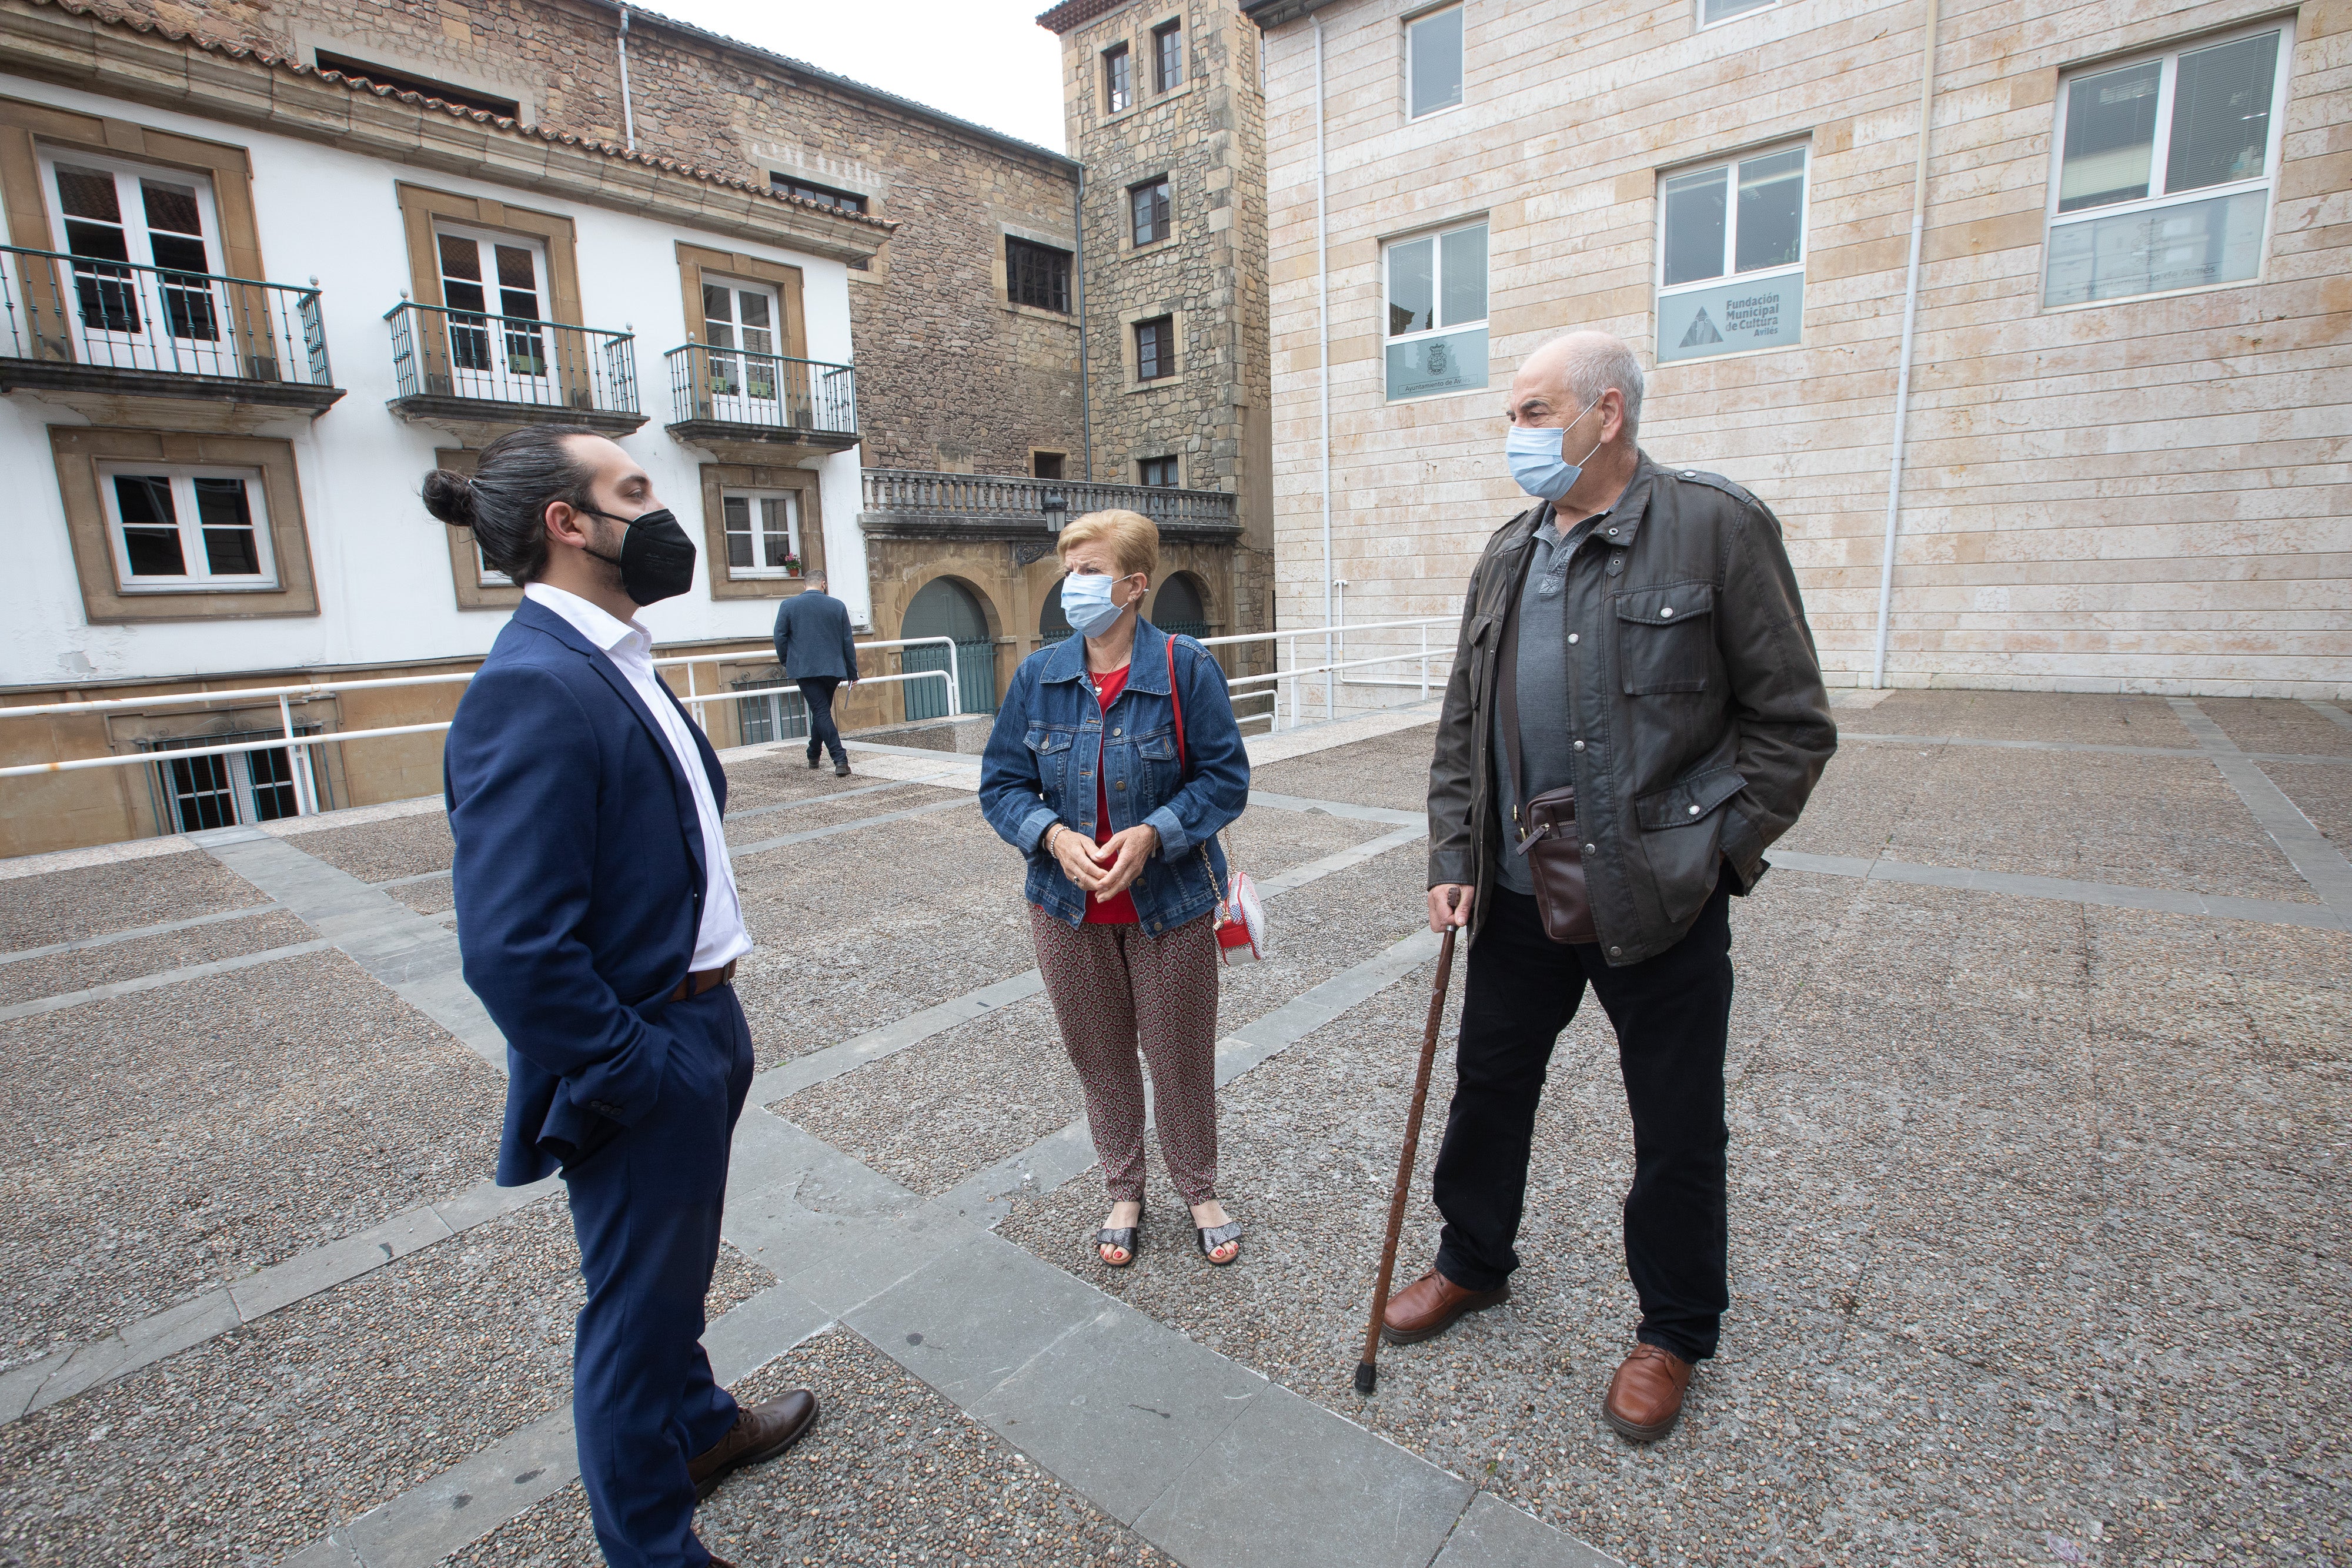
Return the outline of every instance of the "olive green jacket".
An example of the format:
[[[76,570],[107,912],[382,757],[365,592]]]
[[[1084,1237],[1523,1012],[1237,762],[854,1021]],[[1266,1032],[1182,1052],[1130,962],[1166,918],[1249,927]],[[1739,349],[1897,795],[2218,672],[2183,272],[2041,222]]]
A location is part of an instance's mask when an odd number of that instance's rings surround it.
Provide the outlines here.
[[[1837,742],[1812,640],[1777,517],[1746,489],[1715,474],[1662,468],[1644,455],[1612,514],[1580,544],[1566,572],[1568,645],[1560,650],[1575,735],[1574,779],[1588,888],[1601,946],[1612,965],[1633,964],[1671,947],[1688,929],[1727,865],[1744,894],[1767,868],[1764,851],[1793,824]],[[1491,765],[1497,651],[1518,597],[1533,535],[1547,512],[1540,505],[1515,517],[1491,538],[1470,581],[1458,644],[1439,720],[1429,793],[1429,883],[1474,883],[1473,939],[1489,908],[1502,835]]]

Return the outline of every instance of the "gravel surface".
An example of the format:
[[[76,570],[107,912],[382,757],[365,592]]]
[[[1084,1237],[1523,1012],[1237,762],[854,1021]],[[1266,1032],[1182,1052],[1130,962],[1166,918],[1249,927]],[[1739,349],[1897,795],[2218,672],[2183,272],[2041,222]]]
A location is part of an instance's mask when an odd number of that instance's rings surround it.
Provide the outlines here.
[[[845,732],[846,737],[878,744],[974,756],[983,753],[993,728],[994,716],[992,713],[954,720],[921,722],[911,726],[887,725],[867,729]]]
[[[451,878],[430,879],[383,890],[392,897],[419,914],[433,915],[447,914],[454,909],[454,883]]]
[[[948,1404],[854,1333],[837,1328],[820,1333],[734,1386],[739,1398],[754,1403],[796,1386],[809,1386],[821,1401],[818,1422],[785,1457],[731,1477],[698,1512],[697,1531],[709,1550],[749,1568],[785,1568],[789,1564],[940,1565],[944,1568],[1098,1568],[1104,1564],[1164,1564],[1170,1561]],[[575,1482],[444,1562],[470,1568],[570,1568],[600,1561],[582,1490]]]
[[[373,883],[450,868],[455,848],[445,814],[437,810],[348,827],[305,833],[291,841],[297,848],[362,881]]]
[[[725,825],[730,847],[812,830],[893,814],[942,802],[959,801],[977,819],[975,798],[971,792],[910,783],[886,792],[858,795],[837,801],[815,800],[786,810],[745,817],[730,814]],[[740,848],[731,851],[739,861],[739,876],[744,868]],[[787,854],[798,845],[767,853]],[[899,825],[887,824],[883,831]]]
[[[490,1174],[504,1099],[503,1078],[339,954],[325,951],[0,1024],[0,1121],[11,1128],[0,1171],[0,1364],[34,1358],[64,1343],[88,1339],[415,1205],[465,1189]]]
[[[2194,699],[2198,707],[2214,720],[2234,744],[2243,751],[2352,758],[2352,730],[2295,699],[2234,699],[2200,697]]]
[[[1556,1055],[1539,1125],[1515,1301],[1423,1345],[1384,1350],[1380,1394],[1367,1406],[1349,1388],[1432,968],[1427,967],[1225,1090],[1227,1201],[1252,1224],[1242,1266],[1213,1272],[1190,1251],[1179,1222],[1150,1227],[1133,1270],[1102,1270],[1085,1249],[1101,1204],[1090,1175],[1031,1202],[1000,1228],[1049,1260],[1634,1563],[2338,1562],[2352,1519],[2352,1468],[2341,1433],[2352,1295],[2336,1173],[2346,1158],[2352,937],[1776,874],[1734,916],[1741,975],[1732,1055],[1734,1312],[1674,1437],[1647,1449],[1620,1442],[1596,1412],[1638,1311],[1622,1271],[1618,1207],[1631,1157],[1611,1034],[1590,1000]],[[1443,1051],[1398,1270],[1401,1283],[1426,1267],[1438,1222],[1425,1197],[1449,1084]]]
[[[1083,1097],[1045,998],[1040,995],[780,1101],[778,1113],[915,1191],[934,1196],[1084,1115]],[[1421,925],[1423,852],[1413,843],[1282,896],[1268,904],[1278,944],[1270,961],[1221,973],[1218,1032],[1226,1036],[1316,985],[1409,935]]]
[[[220,959],[311,940],[314,934],[299,920],[288,913],[271,913],[0,966],[0,1006],[79,990]]]
[[[1257,768],[1253,774],[1253,787],[1265,791],[1419,812],[1424,810],[1435,727],[1423,724],[1370,739]]]
[[[115,931],[142,927],[268,902],[266,895],[201,851],[72,869],[6,881],[0,901],[0,953],[44,946]]]
[[[2330,765],[2263,763],[2263,769],[2325,837],[2332,840],[2340,853],[2352,855],[2352,768]]]
[[[2019,692],[1898,689],[1869,709],[1837,713],[1840,727],[1859,732],[1957,736],[1975,738],[2050,740],[2085,744],[2194,748],[2197,743],[2162,696]],[[2213,704],[2200,698],[2200,706],[2212,712]]]
[[[855,773],[856,758],[852,758],[853,775],[839,779],[833,774],[829,759],[815,770],[806,767],[800,742],[787,742],[773,752],[730,761],[723,765],[729,782],[728,810],[729,813],[788,801],[820,799],[886,781]]]
[[[0,1428],[0,1561],[24,1564],[269,1563],[449,1467],[568,1400],[573,1320],[583,1298],[569,1215],[560,1199],[548,1198],[195,1347],[142,1372]],[[723,1249],[709,1309],[714,1316],[773,1281],[731,1249]]]

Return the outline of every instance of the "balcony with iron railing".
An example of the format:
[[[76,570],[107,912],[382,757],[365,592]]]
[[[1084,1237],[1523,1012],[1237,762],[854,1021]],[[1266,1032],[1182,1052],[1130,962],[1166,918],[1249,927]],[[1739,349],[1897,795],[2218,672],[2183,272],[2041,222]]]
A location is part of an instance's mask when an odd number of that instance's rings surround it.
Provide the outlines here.
[[[472,312],[405,301],[384,315],[392,342],[397,395],[387,405],[401,417],[436,423],[483,424],[573,423],[619,435],[633,432],[646,421],[639,408],[634,334],[558,322]]]
[[[680,440],[699,444],[744,442],[828,452],[845,450],[858,443],[853,367],[690,341],[666,353],[674,417],[667,429]]]
[[[306,411],[315,417],[344,394],[332,382],[317,289],[14,246],[0,246],[0,390],[213,399]]]
[[[1151,518],[1164,534],[1218,541],[1236,539],[1240,531],[1236,495],[1222,491],[1077,482],[923,471],[866,468],[864,472],[861,524],[869,533],[975,538],[1047,537],[1049,503],[1066,518],[1105,509],[1132,509]]]

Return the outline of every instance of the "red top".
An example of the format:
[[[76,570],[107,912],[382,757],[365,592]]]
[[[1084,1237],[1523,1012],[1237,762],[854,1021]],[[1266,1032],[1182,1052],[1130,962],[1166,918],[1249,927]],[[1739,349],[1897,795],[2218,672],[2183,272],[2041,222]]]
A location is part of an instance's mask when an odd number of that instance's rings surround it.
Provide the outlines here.
[[[1087,898],[1084,924],[1139,924],[1139,915],[1129,892],[1123,890],[1107,902]],[[1105,715],[1124,689],[1132,664],[1104,674],[1091,675],[1100,708]],[[1098,758],[1097,772],[1097,845],[1107,843],[1113,834],[1105,771]],[[1107,863],[1107,857],[1097,856],[1097,863]]]

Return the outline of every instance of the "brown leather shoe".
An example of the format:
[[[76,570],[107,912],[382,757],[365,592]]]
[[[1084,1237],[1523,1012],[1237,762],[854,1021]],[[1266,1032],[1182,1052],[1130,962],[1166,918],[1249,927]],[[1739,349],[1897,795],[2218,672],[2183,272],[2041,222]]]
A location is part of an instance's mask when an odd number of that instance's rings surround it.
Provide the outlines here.
[[[1693,1364],[1655,1345],[1638,1343],[1615,1374],[1603,1405],[1603,1419],[1622,1436],[1637,1442],[1652,1442],[1665,1437],[1676,1423],[1694,1369]]]
[[[719,1442],[689,1462],[689,1473],[699,1499],[707,1499],[728,1475],[738,1469],[772,1459],[792,1447],[814,1422],[818,1407],[814,1396],[805,1389],[791,1392],[740,1413],[737,1423]]]
[[[1507,1284],[1487,1291],[1466,1291],[1433,1268],[1412,1284],[1391,1297],[1383,1312],[1382,1337],[1385,1343],[1401,1344],[1418,1343],[1444,1333],[1458,1317],[1498,1305],[1510,1300]]]

